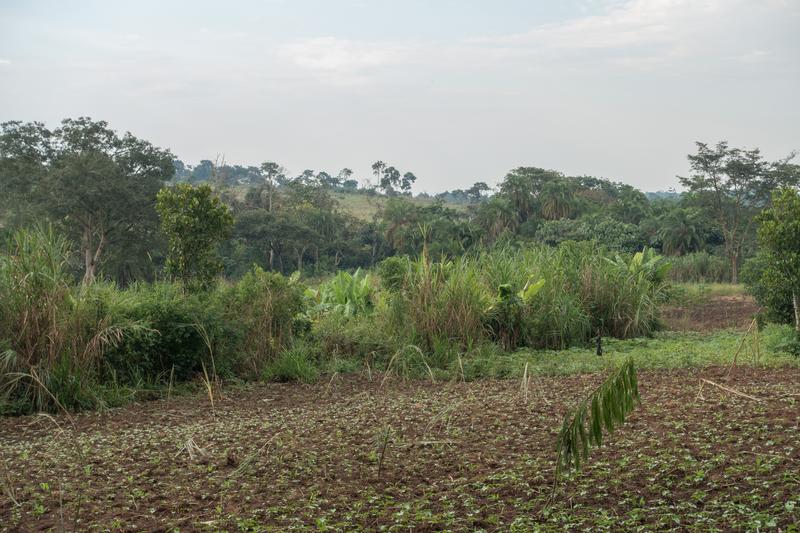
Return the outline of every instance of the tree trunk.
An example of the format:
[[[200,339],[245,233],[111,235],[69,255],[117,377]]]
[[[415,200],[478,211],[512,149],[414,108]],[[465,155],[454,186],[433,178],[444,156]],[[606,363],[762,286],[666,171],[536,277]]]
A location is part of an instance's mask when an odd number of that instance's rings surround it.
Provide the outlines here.
[[[84,263],[85,268],[83,280],[83,283],[87,285],[93,283],[95,279],[96,265],[93,260],[93,255],[91,251],[88,246],[84,250]]]
[[[107,241],[105,233],[101,233],[99,241],[95,249],[93,242],[91,228],[87,226],[83,231],[82,245],[84,256],[84,264],[85,270],[83,280],[83,284],[90,284],[94,282],[96,278],[96,272],[98,263],[103,252]]]
[[[738,254],[734,252],[730,254],[731,266],[731,284],[738,284]]]
[[[795,321],[795,329],[798,334],[800,334],[800,295],[797,291],[793,291],[792,295],[793,299],[793,305]]]

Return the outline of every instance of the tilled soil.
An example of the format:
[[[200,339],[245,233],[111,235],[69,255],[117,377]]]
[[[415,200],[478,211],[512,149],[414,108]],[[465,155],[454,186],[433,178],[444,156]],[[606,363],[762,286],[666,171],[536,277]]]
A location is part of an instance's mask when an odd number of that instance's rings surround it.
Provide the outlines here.
[[[697,331],[702,332],[733,328],[738,329],[746,329],[751,323],[755,315],[760,308],[750,295],[736,295],[734,296],[712,296],[700,302],[682,306],[667,306],[662,311],[662,317],[668,329],[674,331]]]
[[[104,412],[52,417],[38,416],[0,419],[0,528],[7,530],[277,531],[296,530],[486,531],[577,530],[787,530],[800,520],[800,369],[764,369],[713,369],[639,373],[642,403],[623,426],[592,454],[584,469],[553,487],[554,443],[565,410],[599,383],[601,375],[533,379],[525,398],[518,380],[442,383],[368,380],[366,375],[341,377],[316,385],[262,385],[224,393],[212,411],[207,397],[195,396],[152,402]],[[752,397],[747,398],[707,383],[699,387],[701,377]]]

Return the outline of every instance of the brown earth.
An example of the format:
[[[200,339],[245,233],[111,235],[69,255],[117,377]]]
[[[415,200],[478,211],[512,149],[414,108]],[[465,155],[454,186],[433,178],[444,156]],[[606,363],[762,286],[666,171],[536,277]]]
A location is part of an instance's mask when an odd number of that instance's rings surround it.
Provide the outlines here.
[[[668,329],[675,331],[697,331],[701,332],[732,328],[739,329],[747,329],[760,308],[750,295],[736,295],[734,296],[711,296],[702,301],[680,306],[666,306],[662,312],[662,317]]]
[[[533,379],[526,402],[517,380],[464,383],[394,382],[354,375],[315,385],[260,385],[229,392],[211,408],[207,398],[198,395],[151,402],[103,412],[54,417],[36,416],[0,419],[0,530],[262,531],[311,530],[463,531],[600,530],[753,530],[789,527],[800,520],[800,369],[757,370],[743,367],[730,377],[725,368],[640,373],[641,404],[625,425],[596,450],[582,471],[553,488],[554,442],[564,411],[599,382],[599,375]],[[707,384],[699,388],[701,377],[756,398],[752,400]]]

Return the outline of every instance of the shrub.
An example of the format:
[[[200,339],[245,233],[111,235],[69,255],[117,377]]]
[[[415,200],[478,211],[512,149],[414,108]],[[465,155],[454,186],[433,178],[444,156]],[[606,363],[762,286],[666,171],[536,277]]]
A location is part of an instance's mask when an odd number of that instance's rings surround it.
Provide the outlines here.
[[[794,319],[794,311],[792,301],[792,291],[789,285],[774,276],[768,275],[768,262],[767,257],[764,253],[760,253],[745,262],[742,269],[741,278],[749,293],[753,295],[757,302],[764,310],[764,318],[769,321],[784,324],[792,323]]]
[[[210,367],[222,371],[226,366],[222,360],[211,362],[215,340],[224,338],[226,329],[223,319],[211,304],[209,295],[186,293],[179,284],[162,282],[153,284],[136,284],[116,294],[114,303],[115,313],[129,320],[135,321],[143,327],[127,337],[106,355],[109,369],[115,377],[125,383],[156,382],[170,379],[187,380],[200,371],[204,362]]]
[[[385,312],[364,316],[351,318],[338,314],[323,315],[317,318],[313,328],[313,338],[318,344],[322,353],[330,357],[358,358],[362,360],[371,361],[376,358],[382,358],[390,354],[397,349],[398,340],[386,322]]]
[[[279,355],[281,351],[292,343],[296,328],[299,324],[298,316],[307,310],[304,296],[305,286],[300,283],[297,275],[288,278],[279,273],[267,272],[259,267],[255,267],[236,284],[220,290],[218,296],[224,315],[234,328],[239,331],[241,339],[239,348],[245,371],[257,376],[261,371],[264,364]]]
[[[354,274],[343,271],[338,272],[332,279],[321,285],[318,292],[319,302],[318,311],[327,311],[350,316],[367,313],[373,309],[373,289],[369,275],[357,268]]]
[[[409,258],[405,256],[393,256],[385,259],[378,264],[377,269],[383,288],[390,292],[395,292],[400,290],[404,284],[410,268]]]

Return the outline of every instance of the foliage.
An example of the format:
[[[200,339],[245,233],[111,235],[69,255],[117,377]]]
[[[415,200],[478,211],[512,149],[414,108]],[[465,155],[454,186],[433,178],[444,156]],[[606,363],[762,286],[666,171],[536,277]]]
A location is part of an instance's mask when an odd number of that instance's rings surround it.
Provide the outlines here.
[[[323,312],[327,311],[341,314],[345,316],[352,316],[370,312],[373,307],[373,291],[370,275],[358,269],[352,274],[342,270],[330,280],[321,285],[318,292],[319,303],[318,312]]]
[[[792,323],[794,316],[791,287],[774,276],[768,275],[769,259],[766,253],[762,251],[755,256],[747,260],[743,266],[741,278],[748,292],[753,295],[756,301],[763,309],[761,317],[768,321],[783,324],[788,324]]]
[[[240,354],[246,372],[257,375],[269,361],[278,357],[284,349],[292,344],[298,327],[297,317],[306,311],[306,303],[304,298],[305,286],[299,282],[299,276],[286,277],[278,273],[267,272],[259,267],[255,267],[233,286],[220,288],[217,297],[226,319],[240,335],[240,343],[236,347]]]
[[[730,263],[723,257],[702,251],[679,256],[670,257],[669,262],[671,266],[669,273],[669,279],[674,282],[681,283],[730,283]]]
[[[80,243],[80,253],[86,282],[94,281],[99,266],[110,250],[132,255],[142,242],[152,237],[157,223],[154,205],[156,194],[165,181],[171,178],[174,172],[172,154],[128,133],[120,136],[103,121],[93,121],[87,117],[63,120],[60,127],[51,131],[39,123],[5,122],[0,128],[0,184],[18,203],[15,209],[29,209],[62,226],[71,237]]]
[[[218,310],[212,305],[208,296],[202,293],[193,294],[187,293],[179,286],[171,283],[160,282],[153,284],[135,284],[126,290],[109,296],[117,316],[139,323],[143,326],[106,353],[107,370],[113,378],[127,384],[148,383],[166,383],[171,379],[182,381],[192,378],[205,365],[221,372],[227,365],[220,358],[212,363],[208,341],[226,338],[229,333]]]
[[[800,195],[796,190],[788,188],[774,194],[772,207],[763,211],[758,218],[760,225],[758,232],[759,241],[765,252],[766,267],[763,273],[764,284],[773,287],[782,286],[790,293],[794,316],[795,329],[800,337]]]
[[[133,323],[117,320],[104,305],[102,287],[74,287],[65,268],[70,256],[68,244],[63,238],[56,235],[51,228],[17,231],[8,242],[6,253],[0,256],[0,392],[4,401],[19,405],[21,410],[53,410],[66,408],[95,407],[104,402],[95,392],[93,385],[106,351],[120,343],[137,325]]]
[[[227,207],[215,196],[208,184],[196,187],[185,184],[179,184],[172,188],[162,189],[158,194],[156,208],[161,218],[161,226],[169,241],[169,249],[166,266],[168,272],[186,285],[195,285],[201,287],[208,287],[216,275],[221,272],[222,266],[216,255],[216,249],[220,242],[229,234],[233,219]]]
[[[638,228],[634,225],[621,222],[611,218],[588,217],[588,218],[576,220],[566,219],[550,220],[543,223],[537,230],[535,236],[535,240],[551,245],[556,245],[568,241],[590,241],[594,240],[612,249],[629,252],[633,252],[642,248],[642,242]]]
[[[382,286],[387,292],[395,292],[401,289],[405,282],[407,274],[410,268],[409,260],[407,256],[393,256],[385,259],[378,264],[377,269],[378,274],[381,280]]]
[[[766,162],[758,149],[748,150],[732,148],[724,140],[713,147],[701,142],[696,143],[697,153],[688,157],[693,175],[680,178],[681,184],[688,188],[696,205],[710,212],[723,233],[725,252],[731,264],[731,278],[733,283],[738,283],[738,267],[745,243],[751,239],[755,213],[769,205],[771,193],[779,187],[796,185],[800,179],[800,169],[787,164],[795,155],[791,155],[784,160],[773,163]]]
[[[564,470],[579,469],[582,461],[588,460],[590,446],[602,446],[603,431],[611,433],[619,426],[623,424],[627,416],[640,401],[636,370],[632,359],[630,359],[609,377],[585,399],[565,415],[562,427],[557,439],[556,479],[557,481]]]
[[[297,381],[308,383],[315,381],[318,375],[318,370],[314,360],[313,354],[309,347],[302,344],[298,344],[281,352],[276,358],[268,363],[264,368],[261,375],[265,381],[273,381],[282,382]]]
[[[522,289],[515,293],[510,284],[501,284],[498,288],[498,294],[495,300],[487,310],[485,320],[493,340],[499,341],[505,350],[515,350],[521,343],[529,341],[522,338],[525,334],[526,327],[525,320],[533,310],[532,308],[533,300],[545,284],[545,278],[534,281],[530,279]]]

